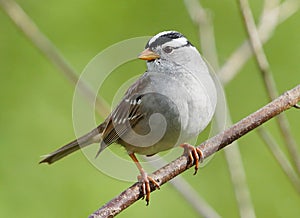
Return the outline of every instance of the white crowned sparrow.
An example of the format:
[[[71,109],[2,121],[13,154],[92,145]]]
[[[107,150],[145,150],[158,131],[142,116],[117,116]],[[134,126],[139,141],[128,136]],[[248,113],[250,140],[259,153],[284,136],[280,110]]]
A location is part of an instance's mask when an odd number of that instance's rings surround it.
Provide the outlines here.
[[[95,143],[100,143],[100,148],[98,154],[109,145],[113,143],[121,144],[126,150],[137,166],[140,172],[139,181],[142,182],[142,190],[148,205],[150,194],[150,181],[159,189],[159,184],[144,171],[134,154],[136,153],[144,155],[150,156],[162,151],[170,149],[175,146],[181,145],[189,151],[189,155],[195,162],[195,174],[198,168],[198,162],[201,158],[202,153],[199,149],[184,143],[198,135],[209,123],[214,113],[217,99],[215,86],[207,67],[196,48],[180,33],[175,31],[165,31],[158,34],[151,38],[146,45],[145,50],[137,57],[147,61],[147,71],[128,89],[123,98],[117,106],[111,113],[104,122],[90,132],[55,151],[47,155],[40,163],[46,162],[50,164],[83,147]]]

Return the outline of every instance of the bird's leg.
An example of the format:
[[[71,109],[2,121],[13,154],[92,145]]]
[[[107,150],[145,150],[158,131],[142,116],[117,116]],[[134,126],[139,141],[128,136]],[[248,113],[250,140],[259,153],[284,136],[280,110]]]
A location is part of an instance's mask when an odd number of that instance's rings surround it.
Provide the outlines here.
[[[185,143],[181,145],[180,145],[183,149],[184,147],[184,154],[188,155],[188,156],[190,159],[191,163],[195,163],[195,169],[194,176],[197,172],[199,167],[199,162],[202,163],[203,161],[203,153],[200,148],[198,148],[186,143]]]
[[[151,189],[150,184],[149,182],[151,181],[157,189],[160,189],[160,186],[152,177],[148,176],[147,172],[144,170],[138,160],[134,154],[135,153],[129,153],[129,155],[131,158],[135,163],[137,167],[140,172],[140,174],[138,177],[139,182],[143,183],[142,184],[142,188],[143,196],[147,196],[146,197],[147,206],[149,204],[150,196]]]

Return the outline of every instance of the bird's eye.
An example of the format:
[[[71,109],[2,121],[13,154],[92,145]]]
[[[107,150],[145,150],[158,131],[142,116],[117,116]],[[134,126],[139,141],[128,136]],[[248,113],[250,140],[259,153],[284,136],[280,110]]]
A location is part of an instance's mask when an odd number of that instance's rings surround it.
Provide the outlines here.
[[[171,53],[173,50],[173,48],[169,46],[167,46],[163,48],[163,51],[166,53]]]

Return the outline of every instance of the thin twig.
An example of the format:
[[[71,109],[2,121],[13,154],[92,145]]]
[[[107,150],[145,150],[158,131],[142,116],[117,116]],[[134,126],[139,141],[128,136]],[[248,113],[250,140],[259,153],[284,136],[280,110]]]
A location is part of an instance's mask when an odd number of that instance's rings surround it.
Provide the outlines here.
[[[254,129],[282,112],[292,107],[300,101],[300,84],[294,88],[288,91],[265,106],[237,123],[228,129],[202,143],[199,147],[202,150],[204,159],[208,157]],[[141,185],[140,183],[135,183],[119,195],[90,215],[91,218],[112,217],[118,214],[125,209],[141,198],[142,198]],[[160,169],[154,172],[152,176],[160,185],[162,185],[183,172],[192,166],[189,161],[187,156],[183,155]],[[154,191],[154,187],[152,186],[152,191]]]
[[[250,191],[247,183],[247,179],[242,158],[239,147],[238,146],[236,142],[233,146],[231,146],[224,151],[230,175],[231,180],[239,210],[240,216],[240,217],[245,218],[247,218],[256,217],[254,208],[251,200]]]
[[[247,0],[239,0],[240,8],[243,17],[245,22],[245,26],[247,31],[252,49],[255,56],[256,61],[260,70],[262,74],[266,89],[270,99],[271,100],[275,99],[278,95],[276,85],[272,73],[270,66],[260,40],[259,36],[252,13]],[[288,149],[289,153],[292,158],[293,165],[295,166],[300,175],[300,156],[297,148],[297,144],[291,134],[290,128],[289,127],[289,123],[285,115],[279,115],[276,119],[281,133]]]
[[[107,103],[103,99],[99,97],[95,99],[92,97],[94,96],[93,92],[88,85],[81,80],[78,80],[78,74],[72,67],[64,58],[59,51],[47,37],[41,32],[37,26],[33,21],[26,13],[15,1],[11,0],[0,0],[0,5],[4,11],[13,22],[22,32],[33,44],[54,66],[58,68],[61,73],[73,84],[78,85],[82,93],[86,98],[90,104],[95,104],[97,112],[103,117],[106,117],[110,111]]]
[[[281,150],[279,146],[276,142],[271,136],[269,132],[264,128],[260,128],[257,128],[257,130],[259,134],[265,143],[268,147],[272,154],[279,164],[279,165],[283,171],[287,176],[298,193],[300,194],[300,179],[298,175],[290,164],[285,155]]]
[[[234,190],[235,195],[239,209],[240,217],[245,218],[252,218],[256,217],[254,208],[251,199],[249,188],[247,184],[246,175],[243,164],[237,141],[235,141],[231,147],[225,150],[225,155],[231,178]],[[215,40],[214,27],[209,11],[203,8],[199,1],[195,0],[185,0],[185,4],[190,16],[195,24],[198,26],[202,51],[204,56],[212,66],[213,69],[218,72],[219,68],[218,54],[217,53]],[[226,126],[232,125],[229,109],[225,102],[225,107],[222,111],[217,109],[215,117],[217,125],[217,132],[220,132],[224,130],[223,122],[224,122],[221,118],[224,112],[224,110],[227,111],[227,115],[226,119],[227,121]]]
[[[300,7],[300,2],[297,0],[287,0],[276,7],[264,10],[259,23],[258,28],[258,32],[262,43],[265,43],[271,38],[272,34],[278,25],[282,23],[298,11]],[[233,52],[222,67],[218,73],[220,79],[224,85],[228,84],[235,76],[239,72],[242,67],[252,55],[252,51],[249,44],[249,40],[245,40],[240,47]]]
[[[240,8],[244,19],[247,32],[250,40],[250,44],[256,59],[258,65],[262,73],[267,91],[268,94],[271,100],[275,99],[278,95],[275,82],[272,73],[270,66],[265,53],[263,49],[261,41],[258,34],[253,16],[247,0],[239,0],[240,4]]]

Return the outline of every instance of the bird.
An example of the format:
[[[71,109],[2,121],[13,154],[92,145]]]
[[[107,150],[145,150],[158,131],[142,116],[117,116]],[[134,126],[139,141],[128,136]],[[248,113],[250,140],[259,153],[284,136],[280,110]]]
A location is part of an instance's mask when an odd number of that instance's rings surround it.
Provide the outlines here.
[[[147,70],[128,88],[121,100],[104,121],[94,129],[44,157],[40,162],[51,164],[72,153],[84,147],[94,143],[99,143],[100,147],[96,157],[106,148],[113,143],[117,143],[124,147],[128,154],[136,165],[139,171],[138,181],[141,183],[141,193],[148,206],[150,198],[151,185],[158,189],[160,188],[159,181],[154,180],[143,168],[134,154],[150,156],[177,146],[181,146],[195,164],[195,175],[198,169],[198,165],[202,160],[203,154],[201,150],[186,142],[198,136],[206,127],[211,121],[215,111],[217,102],[217,93],[214,81],[206,63],[196,48],[184,35],[177,31],[173,30],[161,32],[153,36],[146,44],[145,48],[138,56],[139,59],[146,61]]]

